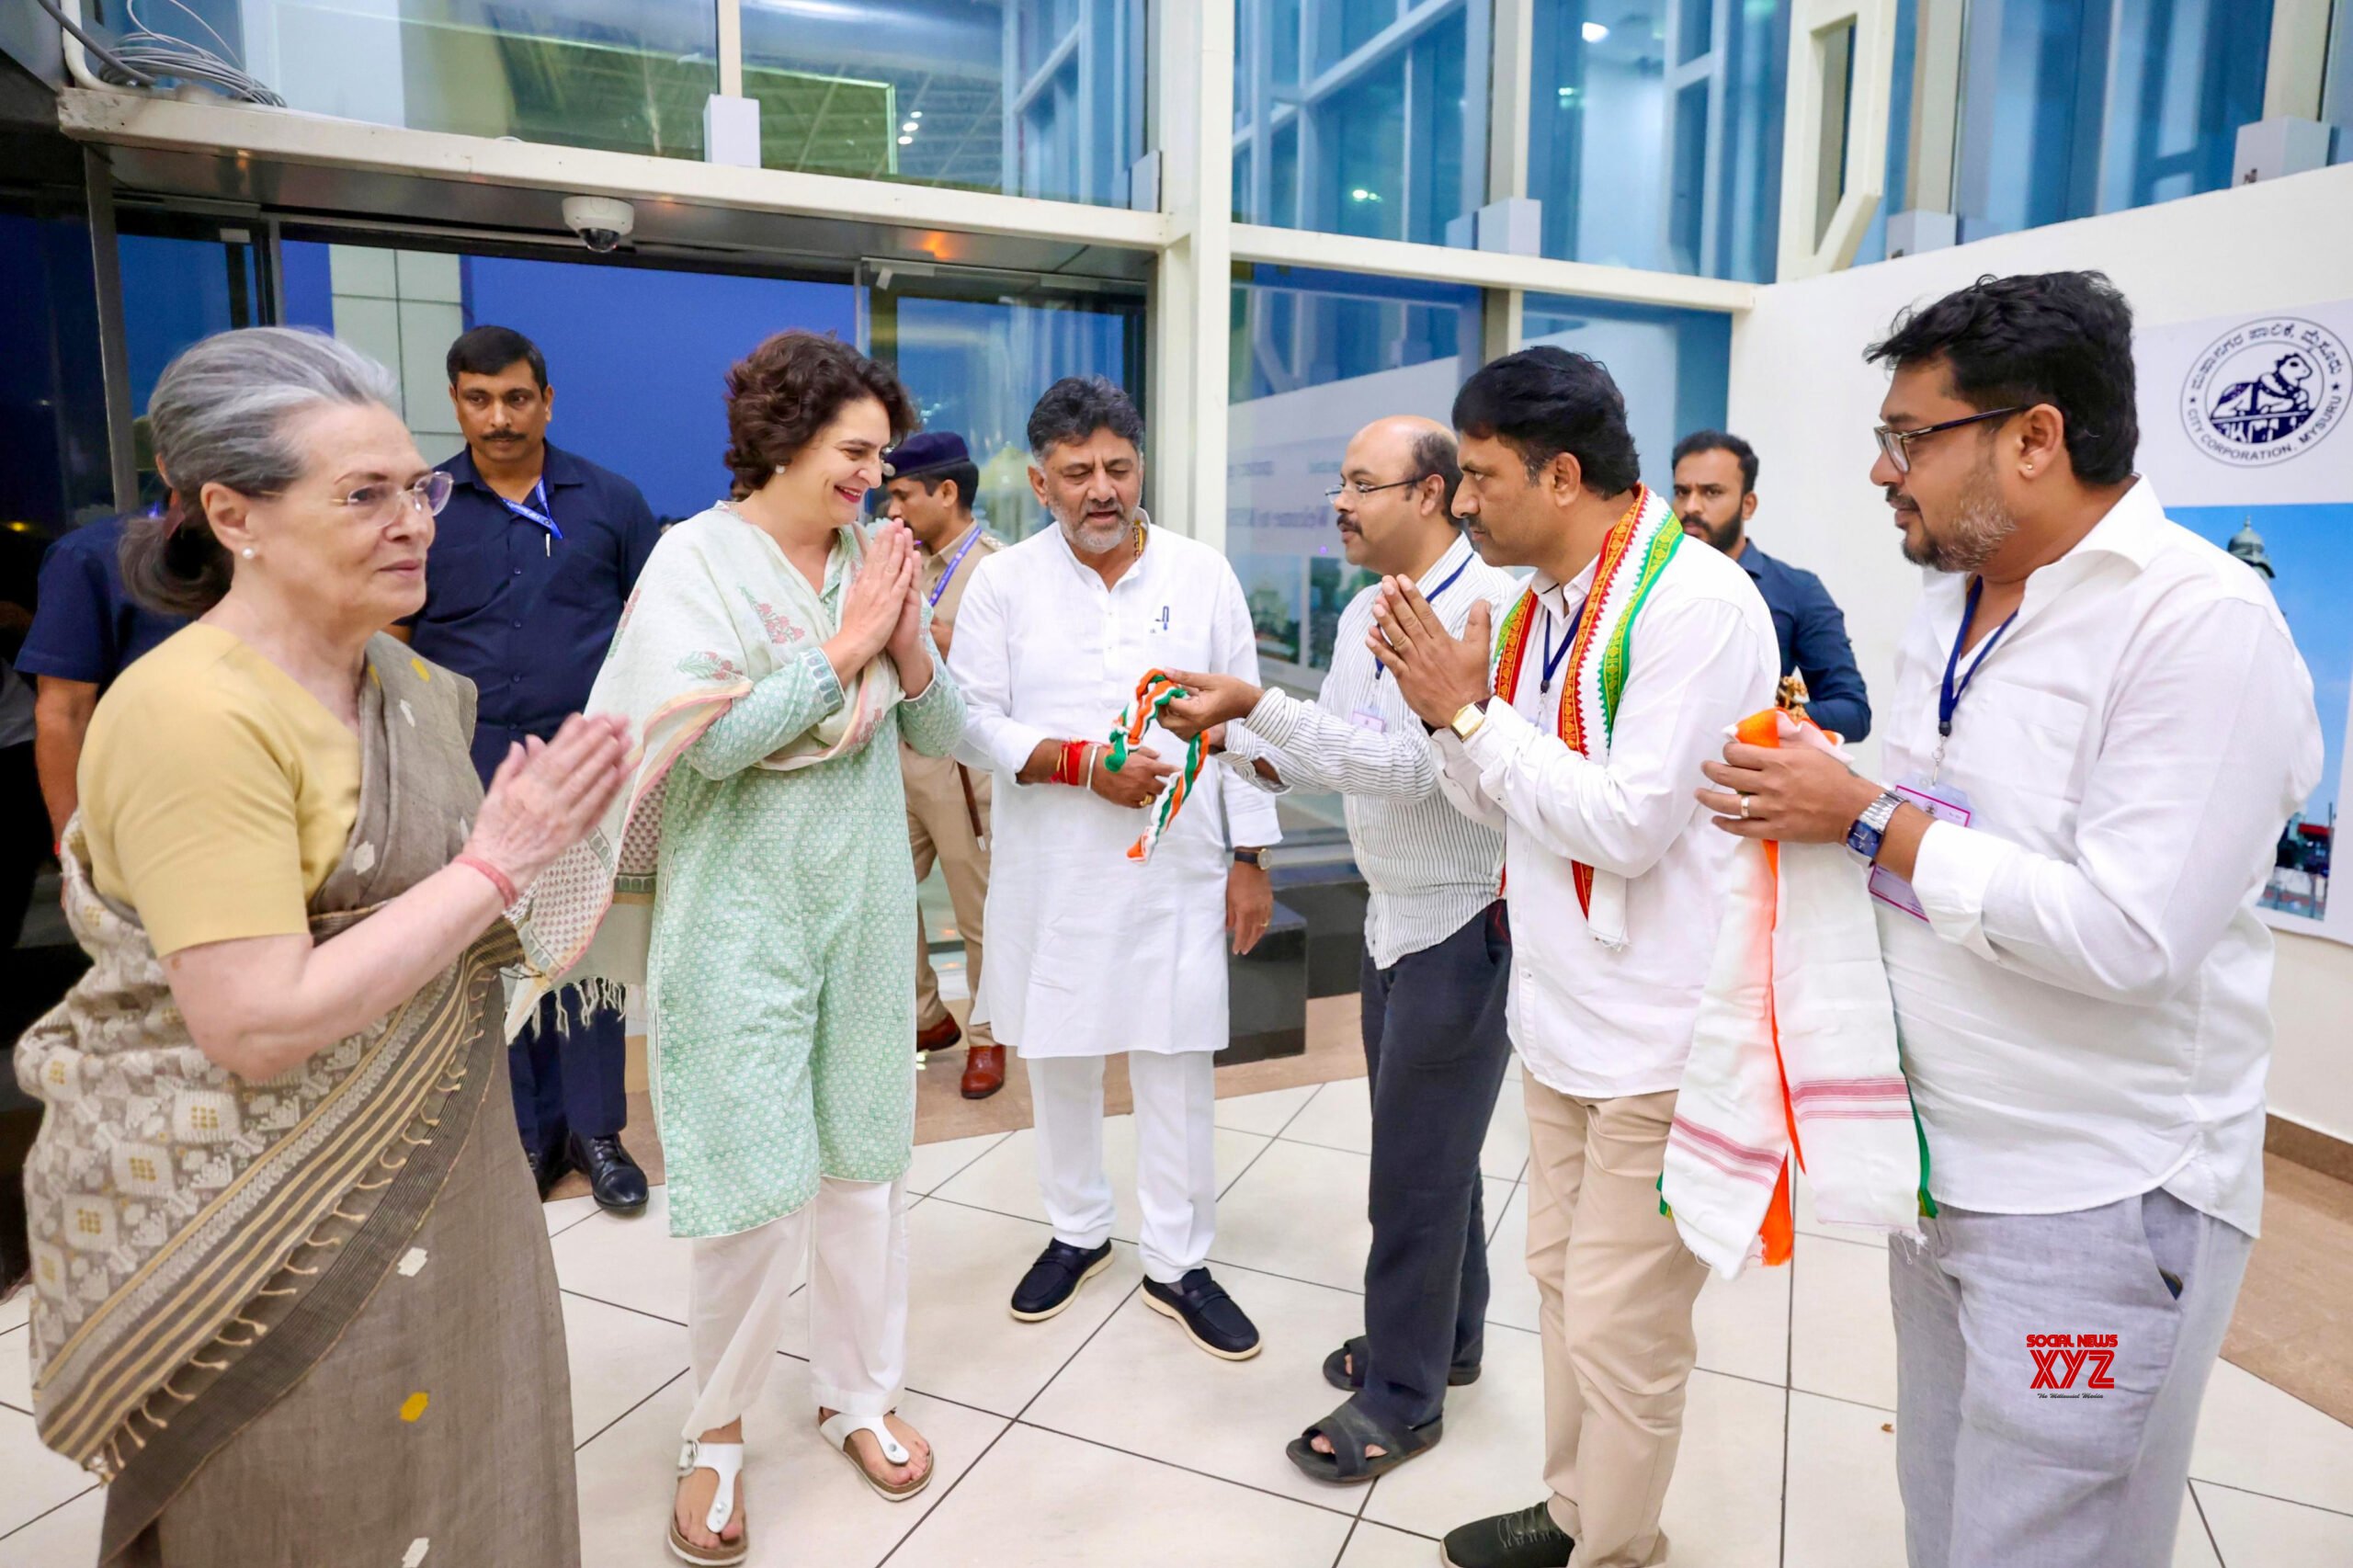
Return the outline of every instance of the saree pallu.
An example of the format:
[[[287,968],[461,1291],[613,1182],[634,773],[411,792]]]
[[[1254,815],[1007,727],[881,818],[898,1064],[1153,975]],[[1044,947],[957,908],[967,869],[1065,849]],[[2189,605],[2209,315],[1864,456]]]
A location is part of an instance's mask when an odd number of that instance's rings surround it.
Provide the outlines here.
[[[503,923],[385,1018],[268,1082],[248,1083],[214,1065],[192,1042],[135,912],[95,892],[77,822],[64,843],[67,915],[94,967],[17,1048],[18,1079],[49,1108],[26,1173],[35,1281],[31,1320],[36,1421],[44,1442],[110,1480],[100,1561],[142,1563],[382,1561],[558,1566],[577,1562],[577,1524],[562,1322],[544,1226],[513,1127],[499,1016],[500,971],[519,951]],[[463,844],[481,797],[467,753],[473,688],[381,636],[369,646],[360,700],[361,792],[346,853],[310,903],[313,938],[325,941],[445,865]]]

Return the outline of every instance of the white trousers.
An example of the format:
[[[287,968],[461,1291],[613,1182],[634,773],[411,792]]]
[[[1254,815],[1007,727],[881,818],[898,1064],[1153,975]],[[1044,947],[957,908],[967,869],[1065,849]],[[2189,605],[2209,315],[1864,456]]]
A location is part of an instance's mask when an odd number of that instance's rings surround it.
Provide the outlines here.
[[[859,1415],[882,1415],[897,1406],[904,1375],[908,1290],[908,1253],[904,1183],[858,1183],[824,1178],[813,1200],[801,1210],[745,1233],[693,1240],[688,1312],[692,1368],[699,1392],[681,1435],[689,1439],[737,1419],[756,1400],[775,1363],[788,1321],[789,1304],[805,1257],[810,1258],[811,1381],[817,1407]]]
[[[1204,1263],[1214,1236],[1217,1185],[1213,1142],[1215,1093],[1212,1052],[1154,1053],[1135,1051],[1127,1054],[1138,1134],[1137,1188],[1141,1210],[1141,1253],[1148,1278],[1170,1285]],[[1116,1208],[1103,1157],[1103,1057],[1025,1059],[1035,1110],[1039,1176],[1043,1202],[1058,1240],[1089,1250],[1110,1238]]]

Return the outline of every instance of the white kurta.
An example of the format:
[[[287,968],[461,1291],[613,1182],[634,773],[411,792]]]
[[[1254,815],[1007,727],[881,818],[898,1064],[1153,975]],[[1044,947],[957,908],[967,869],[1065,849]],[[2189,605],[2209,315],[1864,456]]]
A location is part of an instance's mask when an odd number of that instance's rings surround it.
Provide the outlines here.
[[[1015,782],[1040,740],[1107,737],[1140,678],[1154,667],[1211,671],[1258,680],[1255,634],[1242,588],[1225,557],[1193,540],[1153,527],[1142,556],[1110,588],[1070,550],[1057,527],[981,561],[962,597],[949,667],[969,708],[961,759],[995,773],[992,879],[985,908],[991,956],[972,1011],[1027,1059],[1218,1051],[1229,1040],[1225,890],[1233,846],[1270,846],[1279,837],[1273,800],[1212,761],[1147,863],[1125,858],[1145,824],[1145,812],[1120,808],[1080,788]],[[1143,743],[1180,767],[1184,745],[1155,724]]]

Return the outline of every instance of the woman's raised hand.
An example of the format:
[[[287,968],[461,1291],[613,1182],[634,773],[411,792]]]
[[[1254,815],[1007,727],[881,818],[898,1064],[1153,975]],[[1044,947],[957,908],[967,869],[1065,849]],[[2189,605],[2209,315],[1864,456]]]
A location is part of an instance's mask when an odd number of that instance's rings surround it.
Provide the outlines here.
[[[919,569],[912,534],[902,522],[889,521],[877,528],[868,541],[863,561],[843,599],[837,633],[824,645],[838,678],[845,687],[890,643],[902,618]]]
[[[630,734],[627,721],[616,716],[585,717],[576,714],[566,721],[551,742],[536,739],[513,746],[493,778],[465,850],[500,869],[517,889],[526,889],[556,858],[588,835],[629,778]]]

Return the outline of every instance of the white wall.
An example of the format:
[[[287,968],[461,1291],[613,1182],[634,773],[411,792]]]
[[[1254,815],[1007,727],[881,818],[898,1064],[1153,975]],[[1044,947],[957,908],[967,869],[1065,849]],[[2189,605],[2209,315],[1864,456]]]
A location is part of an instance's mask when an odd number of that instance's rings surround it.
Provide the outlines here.
[[[1904,306],[1934,299],[1983,275],[2088,267],[2107,271],[2131,301],[2142,325],[2162,325],[2240,310],[2279,309],[2353,296],[2353,165],[2015,234],[1760,290],[1757,306],[1734,324],[1729,398],[1729,426],[1754,443],[1762,462],[1755,534],[1768,551],[1819,573],[1844,610],[1861,668],[1875,698],[1890,690],[1893,647],[1918,593],[1920,574],[1902,560],[1888,507],[1868,477],[1885,373],[1864,363],[1861,353]],[[2275,1112],[2342,1139],[2353,1139],[2353,947],[2281,933],[2273,1005],[2279,1035],[2269,1090]]]

